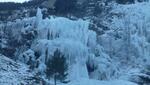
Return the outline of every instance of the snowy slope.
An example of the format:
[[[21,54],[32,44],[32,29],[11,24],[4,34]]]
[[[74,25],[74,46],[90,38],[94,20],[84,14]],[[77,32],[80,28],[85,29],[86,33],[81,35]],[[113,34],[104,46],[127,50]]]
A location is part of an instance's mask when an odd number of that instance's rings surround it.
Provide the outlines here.
[[[33,82],[31,78],[32,76],[33,78],[33,74],[28,72],[29,69],[24,65],[17,63],[10,59],[0,54],[0,85],[16,85],[25,84],[23,85],[29,84],[27,85],[33,84]]]

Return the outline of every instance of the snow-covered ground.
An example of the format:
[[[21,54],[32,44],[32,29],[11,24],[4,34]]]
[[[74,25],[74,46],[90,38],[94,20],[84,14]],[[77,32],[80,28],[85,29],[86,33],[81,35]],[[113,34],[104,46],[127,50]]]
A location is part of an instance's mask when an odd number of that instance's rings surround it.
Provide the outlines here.
[[[120,80],[116,80],[106,81],[102,81],[90,79],[78,79],[80,80],[69,82],[71,83],[65,84],[61,84],[64,85],[138,85],[136,84],[128,81]]]
[[[30,0],[1,0],[0,2],[12,2],[21,3],[29,1]]]

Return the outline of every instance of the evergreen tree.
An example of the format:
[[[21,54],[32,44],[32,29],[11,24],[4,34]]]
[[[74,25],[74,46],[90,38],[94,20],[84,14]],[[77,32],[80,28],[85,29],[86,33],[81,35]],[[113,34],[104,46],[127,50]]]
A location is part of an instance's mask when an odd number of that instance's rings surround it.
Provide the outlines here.
[[[62,56],[62,53],[57,49],[54,53],[54,54],[51,59],[49,59],[47,63],[47,67],[46,71],[47,75],[49,78],[53,76],[54,77],[54,81],[55,85],[56,85],[56,80],[60,80],[60,82],[65,82],[66,78],[68,74],[67,72],[68,68],[67,61],[66,63],[66,58],[65,58],[63,54]]]

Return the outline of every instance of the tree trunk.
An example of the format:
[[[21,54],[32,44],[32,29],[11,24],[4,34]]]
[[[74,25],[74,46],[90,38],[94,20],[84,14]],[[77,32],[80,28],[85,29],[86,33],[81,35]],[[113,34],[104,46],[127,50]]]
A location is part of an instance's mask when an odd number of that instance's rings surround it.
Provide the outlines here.
[[[54,85],[56,85],[56,73],[54,76]]]

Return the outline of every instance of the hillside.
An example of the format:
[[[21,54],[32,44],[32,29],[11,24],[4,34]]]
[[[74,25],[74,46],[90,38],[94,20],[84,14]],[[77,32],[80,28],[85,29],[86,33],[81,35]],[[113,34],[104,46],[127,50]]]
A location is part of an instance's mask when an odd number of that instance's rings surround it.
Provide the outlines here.
[[[68,1],[68,5],[61,1],[60,2],[56,0],[57,5],[50,5],[53,9],[49,9],[48,5],[48,1],[41,4],[46,7],[38,7],[39,5],[35,7],[28,8],[24,8],[18,11],[16,9],[16,14],[21,11],[30,14],[31,10],[34,10],[34,15],[30,16],[27,15],[20,18],[17,14],[16,17],[7,15],[13,20],[8,20],[0,23],[0,55],[0,68],[3,70],[0,70],[0,84],[9,85],[13,83],[15,85],[19,84],[23,82],[23,85],[49,85],[53,84],[58,85],[121,85],[149,85],[150,83],[150,43],[150,2],[146,1],[137,1],[131,0],[124,2],[120,0],[121,2],[116,3],[116,1],[98,0],[77,1],[78,5],[77,3]],[[53,10],[55,13],[49,13]],[[2,75],[5,74],[6,76]]]

